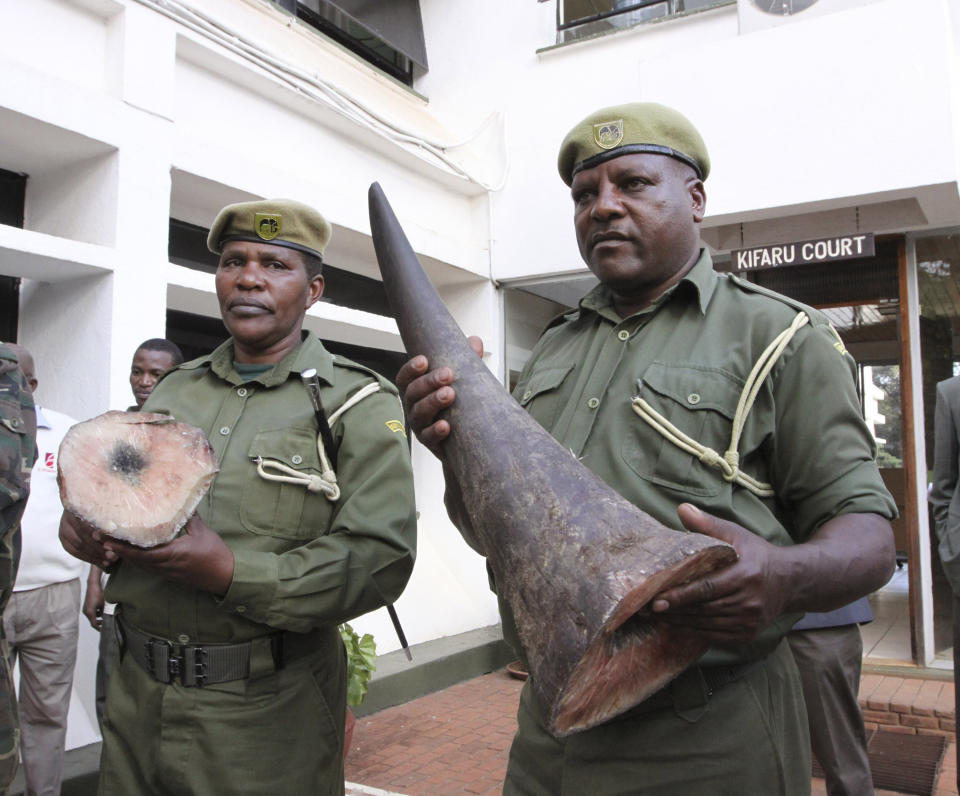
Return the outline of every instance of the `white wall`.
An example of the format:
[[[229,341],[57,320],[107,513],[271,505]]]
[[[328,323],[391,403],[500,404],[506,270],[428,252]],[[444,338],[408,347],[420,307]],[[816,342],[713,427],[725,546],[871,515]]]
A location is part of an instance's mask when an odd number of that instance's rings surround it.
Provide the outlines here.
[[[740,15],[748,0],[711,10],[551,48],[544,39],[544,20],[552,21],[555,2],[519,4],[506,0],[477,3],[423,0],[431,72],[417,84],[441,114],[476,119],[496,109],[505,114],[510,170],[505,190],[494,197],[494,278],[509,279],[582,269],[573,238],[568,191],[556,175],[556,153],[562,137],[575,122],[596,108],[628,101],[660,101],[678,108],[691,118],[705,137],[714,167],[707,182],[709,227],[734,219],[777,218],[811,210],[915,197],[927,215],[898,229],[955,222],[960,209],[956,194],[957,154],[956,14],[948,0],[827,0],[768,29],[741,31]],[[476,64],[483,64],[484,80],[475,80]],[[457,29],[470,29],[470,37],[457,36]],[[934,186],[953,186],[941,195]]]

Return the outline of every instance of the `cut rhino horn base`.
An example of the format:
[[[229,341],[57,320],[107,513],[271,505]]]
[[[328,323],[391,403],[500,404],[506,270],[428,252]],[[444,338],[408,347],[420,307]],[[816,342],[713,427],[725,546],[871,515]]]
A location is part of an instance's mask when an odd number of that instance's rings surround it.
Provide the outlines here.
[[[510,605],[529,666],[532,686],[550,731],[557,737],[598,725],[640,703],[694,662],[708,646],[699,637],[679,631],[642,611],[657,593],[737,560],[734,548],[708,536],[668,529],[621,497],[559,445],[514,401],[476,355],[427,278],[378,184],[369,190],[371,230],[384,285],[408,354],[426,354],[432,367],[449,366],[456,375],[456,401],[447,413],[453,431],[443,444],[443,458],[458,483],[466,509],[495,576],[498,590]]]
[[[150,547],[172,540],[196,509],[218,470],[212,447],[202,431],[163,414],[111,411],[73,426],[61,442],[58,458],[58,483],[64,508],[103,533],[141,547]]]

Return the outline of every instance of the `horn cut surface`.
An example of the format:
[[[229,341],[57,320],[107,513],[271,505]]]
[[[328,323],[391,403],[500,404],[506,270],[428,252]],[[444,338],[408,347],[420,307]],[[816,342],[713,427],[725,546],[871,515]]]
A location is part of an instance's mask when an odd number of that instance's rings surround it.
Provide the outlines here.
[[[58,479],[63,507],[103,533],[142,547],[149,547],[172,540],[196,509],[218,470],[212,447],[202,431],[163,414],[111,411],[73,426],[62,440],[58,457]]]
[[[407,353],[427,355],[431,368],[449,366],[455,374],[456,401],[447,411],[452,430],[442,447],[443,458],[456,479],[467,512],[495,576],[498,592],[510,605],[531,674],[530,680],[549,730],[558,737],[602,723],[640,703],[694,662],[708,646],[698,636],[674,629],[651,614],[647,606],[657,593],[737,560],[732,546],[704,535],[668,529],[621,497],[561,446],[518,405],[477,356],[424,273],[378,183],[369,190],[369,208],[373,239],[384,283]]]

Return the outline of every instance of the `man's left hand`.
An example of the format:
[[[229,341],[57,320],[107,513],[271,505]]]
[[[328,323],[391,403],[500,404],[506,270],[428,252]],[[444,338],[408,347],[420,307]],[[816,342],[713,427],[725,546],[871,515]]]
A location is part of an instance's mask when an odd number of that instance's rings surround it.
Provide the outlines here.
[[[150,548],[143,548],[113,539],[108,539],[104,546],[119,558],[141,568],[155,573],[166,579],[177,581],[212,593],[219,596],[225,595],[232,582],[234,567],[234,555],[219,535],[203,522],[198,515],[193,515],[186,525],[184,534],[167,543]]]
[[[781,554],[783,550],[736,524],[706,513],[689,504],[683,504],[677,509],[680,519],[686,529],[729,542],[737,551],[740,559],[730,566],[709,573],[684,585],[674,587],[658,595],[651,604],[652,611],[661,619],[672,624],[693,629],[712,643],[723,645],[747,643],[784,611],[786,597],[781,576]]]

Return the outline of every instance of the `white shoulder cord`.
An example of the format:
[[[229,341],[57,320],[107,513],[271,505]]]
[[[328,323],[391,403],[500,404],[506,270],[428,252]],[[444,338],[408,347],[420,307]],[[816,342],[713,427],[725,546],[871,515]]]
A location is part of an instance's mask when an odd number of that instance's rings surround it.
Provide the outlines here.
[[[322,441],[322,436],[317,434],[317,445],[321,466],[321,474],[317,475],[301,472],[289,467],[282,463],[274,460],[265,460],[261,457],[257,457],[257,472],[260,477],[269,481],[294,484],[303,486],[310,492],[322,492],[330,502],[334,502],[340,498],[340,490],[337,479]],[[365,398],[381,390],[380,382],[373,382],[364,386],[350,397],[345,403],[329,416],[329,424],[331,428],[342,414]],[[267,468],[284,474],[280,475],[267,472]]]
[[[739,470],[739,443],[747,417],[754,403],[762,384],[796,332],[811,320],[805,312],[799,312],[789,327],[778,335],[766,348],[753,367],[743,388],[734,417],[731,439],[728,450],[722,455],[690,437],[678,429],[657,412],[644,400],[638,396],[633,398],[632,407],[634,412],[669,441],[698,458],[704,464],[722,469],[724,480],[739,484],[760,497],[772,497],[775,493],[771,485],[760,481]]]

